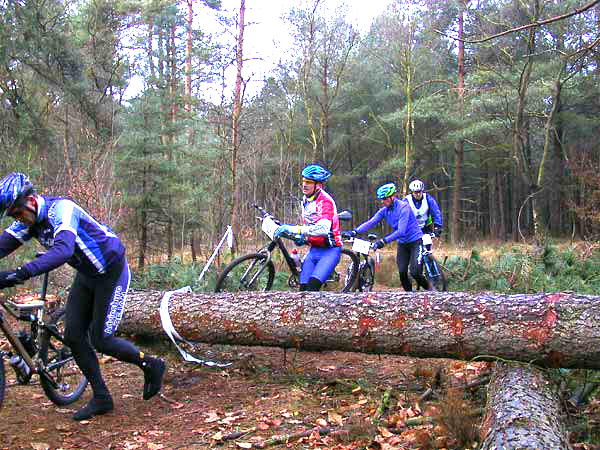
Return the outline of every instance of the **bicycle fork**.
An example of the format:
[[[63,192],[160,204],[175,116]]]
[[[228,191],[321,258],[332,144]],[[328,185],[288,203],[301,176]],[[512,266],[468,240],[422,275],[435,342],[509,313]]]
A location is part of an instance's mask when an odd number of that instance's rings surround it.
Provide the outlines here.
[[[428,257],[428,253],[425,253],[424,256],[423,260],[426,271],[429,278],[432,279],[436,278],[440,276],[437,266],[434,260],[433,260]]]

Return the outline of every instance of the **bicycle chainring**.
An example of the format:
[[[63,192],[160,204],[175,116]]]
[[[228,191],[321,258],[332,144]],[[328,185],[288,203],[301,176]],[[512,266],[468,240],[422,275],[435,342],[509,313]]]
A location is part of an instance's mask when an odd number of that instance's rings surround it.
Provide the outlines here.
[[[288,283],[289,287],[293,288],[297,288],[299,285],[299,281],[298,279],[294,274],[290,275],[288,279]]]

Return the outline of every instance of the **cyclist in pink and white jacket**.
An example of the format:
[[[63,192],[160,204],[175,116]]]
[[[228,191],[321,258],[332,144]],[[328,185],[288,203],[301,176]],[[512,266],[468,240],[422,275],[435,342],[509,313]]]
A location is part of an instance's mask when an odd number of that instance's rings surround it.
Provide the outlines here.
[[[332,272],[340,259],[342,244],[338,214],[334,199],[323,188],[324,183],[332,174],[326,169],[317,165],[310,165],[302,170],[302,189],[303,193],[302,208],[303,225],[281,225],[274,231],[274,237],[283,237],[294,239],[297,245],[309,244],[310,249],[304,260],[299,277],[300,291],[319,291],[322,285]]]

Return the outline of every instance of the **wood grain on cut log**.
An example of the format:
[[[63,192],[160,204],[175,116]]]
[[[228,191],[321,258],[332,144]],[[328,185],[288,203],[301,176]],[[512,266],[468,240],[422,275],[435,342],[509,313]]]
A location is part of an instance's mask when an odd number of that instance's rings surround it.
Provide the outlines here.
[[[332,350],[403,355],[425,358],[438,357],[468,360],[481,356],[529,362],[544,366],[600,369],[600,307],[600,297],[562,293],[526,295],[504,295],[489,293],[448,293],[436,292],[408,293],[396,291],[345,294],[331,293],[283,292],[220,294],[194,293],[172,296],[169,311],[174,326],[178,333],[187,339],[214,344],[291,347],[312,351]],[[120,331],[129,334],[163,336],[158,310],[163,293],[155,291],[137,291],[130,294]]]
[[[482,445],[479,449],[572,449],[567,439],[555,384],[541,371],[532,366],[498,363],[488,389],[486,415],[481,428]]]

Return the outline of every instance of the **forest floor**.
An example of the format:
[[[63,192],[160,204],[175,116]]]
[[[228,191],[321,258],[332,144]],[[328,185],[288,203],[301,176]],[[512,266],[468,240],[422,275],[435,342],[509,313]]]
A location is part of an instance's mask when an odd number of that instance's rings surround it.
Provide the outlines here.
[[[66,407],[57,407],[47,399],[36,377],[26,386],[17,384],[13,370],[5,360],[7,384],[4,403],[0,412],[0,449],[119,449],[232,449],[257,448],[280,449],[427,449],[431,448],[476,449],[480,440],[479,431],[486,394],[485,379],[491,368],[488,363],[337,352],[316,353],[263,347],[203,346],[198,349],[200,355],[209,354],[217,359],[234,361],[234,366],[224,369],[212,369],[184,362],[170,343],[154,345],[139,341],[142,350],[161,355],[168,362],[162,393],[147,402],[142,399],[143,374],[138,368],[107,357],[101,357],[101,367],[115,403],[115,411],[86,421],[74,422],[71,417],[74,412],[85,405],[91,396],[89,387],[79,401]],[[600,400],[599,396],[584,407],[566,414],[574,449],[600,449],[600,445],[584,444],[580,442],[600,442]],[[6,343],[0,339],[0,349],[6,349]]]
[[[101,357],[101,366],[115,402],[115,411],[80,423],[72,420],[72,413],[86,404],[91,394],[89,388],[78,402],[67,407],[57,407],[46,398],[36,378],[27,386],[16,384],[14,373],[7,363],[7,386],[4,404],[0,413],[0,449],[151,449],[267,448],[272,449],[426,449],[430,448],[471,449],[478,448],[480,412],[485,402],[485,384],[478,383],[490,371],[490,364],[436,359],[416,359],[396,356],[338,352],[315,353],[262,347],[207,346],[199,350],[236,363],[229,369],[212,369],[184,362],[169,344],[143,348],[165,358],[169,364],[161,394],[148,401],[142,400],[143,375],[138,368],[107,357]],[[596,400],[577,414],[588,431],[600,423],[600,404]],[[580,444],[574,448],[591,449],[600,447]]]

